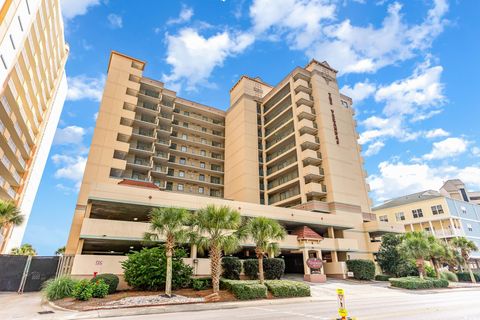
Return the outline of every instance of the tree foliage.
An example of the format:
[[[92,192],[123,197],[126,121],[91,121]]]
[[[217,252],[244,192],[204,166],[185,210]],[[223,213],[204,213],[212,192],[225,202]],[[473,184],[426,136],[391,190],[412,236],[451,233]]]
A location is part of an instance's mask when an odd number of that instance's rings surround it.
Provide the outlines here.
[[[36,256],[37,254],[36,250],[35,250],[31,244],[26,243],[21,246],[22,247],[16,248],[12,248],[11,253],[13,255],[19,255]]]

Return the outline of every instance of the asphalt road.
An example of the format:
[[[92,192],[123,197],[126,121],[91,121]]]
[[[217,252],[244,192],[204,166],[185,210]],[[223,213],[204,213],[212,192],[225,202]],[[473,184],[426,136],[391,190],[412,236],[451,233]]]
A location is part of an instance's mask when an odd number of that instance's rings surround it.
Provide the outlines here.
[[[439,320],[443,319],[468,320],[480,319],[480,290],[452,290],[451,292],[428,294],[416,293],[399,295],[395,297],[371,297],[347,299],[346,304],[349,315],[359,320],[364,319],[380,319],[384,320],[405,319],[411,320],[420,319]],[[191,320],[234,319],[250,320],[257,319],[290,319],[334,319],[337,315],[337,301],[323,301],[321,302],[293,303],[284,304],[221,310],[203,311],[124,317],[115,318],[132,320],[137,319],[145,320],[154,319],[182,320],[187,319]]]

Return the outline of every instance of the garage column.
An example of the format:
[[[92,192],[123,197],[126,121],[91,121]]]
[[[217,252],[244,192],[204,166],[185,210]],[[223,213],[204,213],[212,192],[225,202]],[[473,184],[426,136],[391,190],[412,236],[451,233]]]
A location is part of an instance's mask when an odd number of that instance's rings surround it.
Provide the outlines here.
[[[307,275],[311,274],[310,269],[307,264],[307,261],[309,258],[308,250],[305,246],[302,250],[303,256],[304,274]]]

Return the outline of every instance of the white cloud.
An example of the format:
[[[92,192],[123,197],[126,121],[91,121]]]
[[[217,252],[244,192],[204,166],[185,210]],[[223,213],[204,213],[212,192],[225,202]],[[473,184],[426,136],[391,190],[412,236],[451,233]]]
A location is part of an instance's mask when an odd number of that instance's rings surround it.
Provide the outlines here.
[[[77,16],[86,14],[89,8],[96,6],[100,4],[100,0],[62,0],[60,1],[62,12],[62,14],[66,20],[70,20]]]
[[[54,154],[52,157],[54,164],[59,167],[54,174],[55,178],[59,179],[63,178],[75,182],[75,187],[78,189],[82,180],[84,171],[86,164],[87,158],[82,156],[72,156],[68,155]]]
[[[371,25],[363,26],[354,26],[349,19],[340,21],[336,18],[336,6],[329,1],[323,0],[310,1],[302,0],[255,0],[250,8],[250,14],[254,31],[268,39],[278,40],[282,35],[287,40],[287,44],[293,49],[304,50],[308,56],[322,60],[326,60],[341,73],[354,73],[373,72],[385,66],[409,59],[429,48],[436,37],[442,32],[446,22],[444,16],[448,10],[447,0],[435,0],[434,5],[427,13],[425,18],[418,24],[410,25],[404,21],[401,12],[402,6],[396,2],[390,5],[386,16],[379,27]]]
[[[103,93],[103,89],[105,81],[105,75],[102,75],[97,78],[91,77],[84,75],[80,75],[73,77],[68,77],[68,85],[67,100],[75,101],[85,99],[89,99],[97,101],[100,101]]]
[[[446,158],[455,157],[467,151],[468,141],[462,138],[456,138],[452,137],[441,141],[433,143],[433,146],[431,152],[423,156],[423,159],[428,160],[442,159]]]
[[[119,29],[123,27],[123,21],[122,17],[116,14],[111,13],[111,14],[108,15],[107,18],[110,28],[115,29]]]
[[[94,121],[96,121],[98,117],[98,112],[97,112],[95,113],[94,113],[93,117]]]
[[[430,67],[428,62],[415,70],[413,75],[405,79],[399,80],[394,82],[389,85],[380,87],[375,94],[375,100],[386,104],[383,112],[386,116],[423,113],[442,104],[445,98],[443,95],[443,86],[440,79],[443,69],[441,66]]]
[[[385,143],[381,141],[376,141],[368,146],[368,147],[364,154],[366,157],[378,154],[380,151],[385,145]]]
[[[425,132],[425,137],[428,138],[429,138],[446,137],[450,135],[450,133],[441,128],[436,128],[438,129],[433,129]]]
[[[55,134],[54,140],[54,144],[60,145],[73,144],[80,145],[86,132],[84,128],[76,126],[67,126],[69,127],[62,128],[58,128]]]
[[[406,164],[402,162],[391,162],[385,161],[378,164],[379,174],[370,175],[368,179],[372,192],[376,201],[384,201],[388,199],[429,189],[438,190],[446,180],[450,179],[459,178],[472,188],[476,189],[480,188],[480,167],[476,166],[470,166],[462,168],[454,166],[447,166],[433,167],[425,163],[415,164]]]
[[[184,28],[176,35],[166,35],[167,41],[167,55],[166,62],[172,66],[172,73],[163,75],[163,80],[169,84],[169,86],[179,90],[182,84],[186,84],[186,90],[194,90],[197,85],[202,84],[206,84],[209,76],[216,66],[221,66],[226,58],[242,52],[253,43],[254,39],[252,35],[245,33],[234,33],[226,31],[207,37],[202,36],[196,29],[190,28]]]
[[[480,148],[475,146],[476,147],[473,147],[471,151],[474,156],[480,156]]]
[[[253,27],[255,34],[270,34],[285,35],[289,43],[296,49],[305,49],[309,47],[316,38],[321,34],[322,22],[326,20],[331,20],[335,18],[335,6],[320,0],[309,1],[301,0],[255,0],[250,8],[250,16],[252,20]]]
[[[348,96],[353,99],[354,104],[359,102],[371,96],[376,90],[376,85],[372,84],[367,81],[363,82],[357,82],[352,88],[348,85],[343,86],[340,91],[344,94]]]
[[[169,19],[167,22],[167,24],[171,25],[172,24],[179,24],[184,23],[190,21],[190,20],[194,14],[194,9],[185,5],[182,5],[182,9],[181,10],[178,18],[173,19]]]

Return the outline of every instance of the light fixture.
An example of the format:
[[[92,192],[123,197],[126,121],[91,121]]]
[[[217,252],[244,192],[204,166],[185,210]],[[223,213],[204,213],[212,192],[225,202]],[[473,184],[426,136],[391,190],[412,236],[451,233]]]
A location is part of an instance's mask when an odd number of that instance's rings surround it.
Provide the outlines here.
[[[110,250],[110,253],[114,253],[113,249],[111,252]]]
[[[139,219],[136,217],[132,219],[135,221],[137,221]]]
[[[135,246],[130,246],[130,249],[133,249],[134,247]]]

